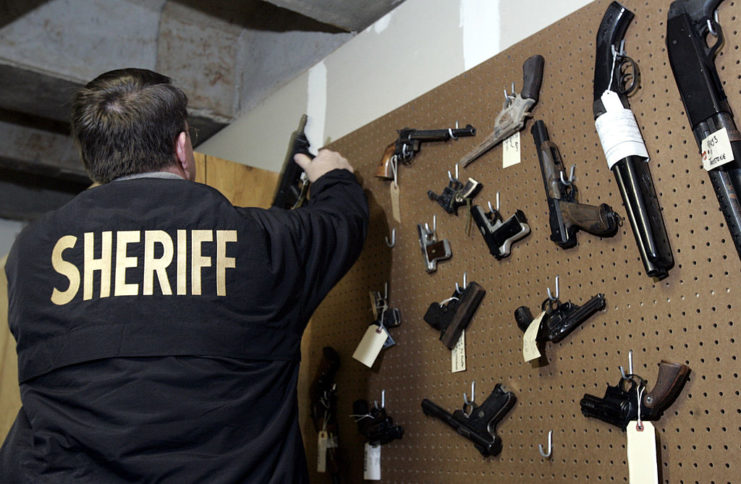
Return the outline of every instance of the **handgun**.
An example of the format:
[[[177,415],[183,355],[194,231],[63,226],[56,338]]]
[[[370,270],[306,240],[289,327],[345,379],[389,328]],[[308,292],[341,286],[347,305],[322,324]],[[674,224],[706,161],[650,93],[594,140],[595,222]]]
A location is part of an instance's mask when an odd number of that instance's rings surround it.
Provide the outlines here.
[[[537,150],[548,203],[551,233],[550,238],[562,248],[574,247],[577,243],[576,232],[580,229],[595,235],[607,237],[617,234],[620,217],[610,206],[604,203],[598,206],[578,203],[578,194],[576,186],[570,181],[565,181],[563,163],[557,147],[550,139],[545,124],[542,120],[538,120],[533,125],[531,130]]]
[[[541,55],[533,55],[526,60],[523,65],[523,88],[521,93],[515,93],[513,88],[512,94],[508,96],[505,89],[505,100],[502,110],[495,119],[495,124],[493,132],[470,152],[462,158],[459,162],[464,168],[506,139],[522,129],[527,118],[531,116],[530,109],[537,103],[543,75],[544,59]]]
[[[428,197],[432,200],[437,202],[447,213],[457,215],[459,206],[470,204],[470,202],[483,187],[481,183],[470,177],[464,185],[457,177],[449,176],[449,184],[445,187],[440,195],[437,194],[431,190],[428,191]]]
[[[401,439],[404,432],[402,426],[394,424],[392,417],[388,416],[384,406],[379,407],[375,404],[371,409],[367,400],[356,400],[353,404],[353,412],[359,431],[370,445],[374,446],[386,444],[396,439]]]
[[[557,299],[548,298],[542,303],[541,307],[545,314],[541,321],[535,341],[541,342],[550,341],[555,343],[560,341],[595,313],[605,308],[606,303],[604,295],[600,293],[591,298],[587,302],[580,306],[569,301],[564,303]],[[518,326],[524,333],[533,320],[532,314],[527,306],[521,306],[515,310],[515,319]]]
[[[623,375],[616,386],[608,386],[604,397],[600,398],[587,394],[580,400],[580,405],[583,415],[596,418],[625,430],[629,422],[637,419],[639,415],[639,397],[640,399],[640,420],[657,421],[663,413],[677,398],[689,376],[690,370],[688,366],[662,360],[660,364],[656,383],[650,391],[645,391],[647,382],[637,375]]]
[[[288,149],[284,161],[281,174],[272,205],[272,207],[278,207],[288,209],[294,209],[299,207],[305,202],[310,184],[308,178],[302,169],[294,160],[294,155],[299,153],[304,154],[313,159],[314,155],[309,152],[310,144],[304,130],[307,122],[307,115],[303,114],[300,119],[299,125],[296,131],[293,132],[289,141]]]
[[[423,318],[430,326],[440,331],[440,340],[449,350],[454,348],[463,330],[467,328],[471,321],[486,292],[477,282],[471,282],[464,288],[460,294],[456,291],[446,304],[441,304],[434,301],[428,308]]]
[[[593,113],[601,144],[609,167],[615,177],[647,276],[662,279],[668,276],[668,271],[674,264],[671,248],[648,164],[648,153],[639,128],[628,102],[628,97],[636,91],[639,85],[640,75],[637,65],[624,51],[624,35],[634,14],[618,3],[612,1],[604,15],[596,37]]]
[[[714,14],[722,0],[674,0],[669,7],[667,24],[666,43],[670,64],[698,147],[738,254],[741,258],[741,134],[737,128],[715,64],[715,59],[724,41],[723,30]],[[713,46],[707,45],[714,39]]]
[[[411,163],[416,153],[419,152],[422,142],[439,141],[445,141],[461,137],[474,136],[476,131],[472,125],[468,124],[465,128],[455,128],[428,130],[420,130],[408,128],[404,128],[398,131],[399,137],[387,146],[376,171],[376,176],[381,178],[390,179],[394,178],[392,164],[400,162],[407,164]]]
[[[531,231],[524,213],[520,209],[505,221],[502,217],[498,209],[494,210],[489,202],[489,212],[485,212],[478,204],[471,207],[471,214],[488,247],[491,254],[498,260],[506,257],[510,255],[511,245],[515,242],[527,236]]]
[[[478,406],[473,402],[465,405],[463,409],[456,410],[451,414],[428,399],[423,399],[421,404],[424,414],[439,419],[454,429],[461,435],[470,440],[484,457],[497,455],[501,452],[502,446],[501,438],[496,433],[496,426],[510,409],[514,406],[516,399],[514,394],[503,389],[501,384],[497,384],[489,396],[482,405]]]

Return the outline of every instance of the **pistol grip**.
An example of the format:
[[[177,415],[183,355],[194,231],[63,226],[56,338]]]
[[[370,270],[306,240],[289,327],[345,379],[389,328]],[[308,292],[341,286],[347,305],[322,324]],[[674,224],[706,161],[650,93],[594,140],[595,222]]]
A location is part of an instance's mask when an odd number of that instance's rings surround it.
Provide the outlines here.
[[[689,376],[690,371],[689,367],[683,364],[672,363],[664,360],[662,360],[659,367],[659,371],[655,385],[650,391],[645,394],[642,401],[643,406],[653,414],[659,414],[669,407],[678,396]]]
[[[608,205],[604,203],[598,206],[571,202],[562,202],[558,204],[562,214],[563,222],[569,234],[568,238],[572,238],[577,230],[580,229],[597,236],[613,236],[617,231],[620,218],[616,212]],[[575,238],[573,243],[576,243]]]
[[[377,168],[375,176],[386,179],[394,179],[393,172],[391,166],[395,152],[395,143],[392,143],[387,146],[384,152],[382,159]]]

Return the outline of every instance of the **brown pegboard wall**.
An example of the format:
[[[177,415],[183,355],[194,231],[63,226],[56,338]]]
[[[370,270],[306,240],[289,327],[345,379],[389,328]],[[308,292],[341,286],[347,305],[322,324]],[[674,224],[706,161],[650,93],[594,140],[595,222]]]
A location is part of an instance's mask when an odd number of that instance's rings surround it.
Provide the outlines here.
[[[626,33],[626,51],[641,67],[642,84],[630,101],[652,159],[650,167],[672,246],[675,266],[660,283],[647,278],[627,219],[616,236],[602,239],[580,231],[576,248],[562,250],[549,240],[548,210],[529,120],[521,134],[522,162],[503,170],[501,146],[461,171],[460,178],[473,177],[485,186],[474,202],[484,205],[500,191],[502,213],[506,218],[519,209],[525,211],[532,233],[514,245],[511,257],[496,261],[475,229],[466,237],[464,209],[457,218],[427,198],[427,190],[441,192],[456,161],[489,134],[502,105],[502,91],[514,82],[522,88],[522,62],[535,53],[545,57],[544,80],[533,119],[543,119],[567,166],[574,165],[581,203],[608,203],[624,217],[625,213],[617,185],[605,162],[592,119],[592,86],[596,32],[609,1],[595,2],[458,77],[332,144],[352,161],[370,197],[372,217],[363,256],[314,315],[305,361],[313,378],[324,345],[338,349],[343,362],[337,378],[343,482],[362,482],[363,442],[350,415],[354,399],[378,400],[385,389],[387,411],[405,430],[404,437],[382,447],[383,482],[592,482],[627,482],[626,436],[620,429],[581,415],[579,401],[585,393],[602,396],[608,384],[615,385],[632,349],[637,372],[654,384],[661,359],[688,364],[693,372],[678,400],[656,424],[662,482],[739,482],[741,470],[741,415],[737,331],[741,266],[696,147],[668,61],[664,40],[669,1],[623,1],[636,16]],[[536,311],[559,275],[561,299],[581,304],[597,293],[604,293],[608,305],[560,343],[545,346],[548,365],[534,366],[522,360],[522,334],[514,322],[514,310],[523,304]],[[460,408],[473,380],[479,404],[500,381],[519,401],[496,428],[504,446],[500,456],[483,459],[470,442],[439,421],[424,416],[419,403],[426,397],[449,411]],[[488,291],[466,334],[467,371],[451,374],[450,353],[422,318],[430,303],[448,298],[465,273]],[[411,166],[400,166],[402,225],[392,219],[388,182],[373,176],[384,149],[402,127],[426,129],[452,127],[456,122],[475,125],[478,136],[445,143],[424,143]],[[388,280],[391,306],[401,308],[403,325],[390,331],[398,345],[383,351],[371,370],[350,357],[371,319],[368,291],[381,291]],[[716,63],[733,111],[741,116],[741,62],[738,1],[725,0],[718,9],[726,40]],[[450,240],[454,257],[439,263],[436,273],[426,274],[415,225],[431,222],[436,214],[438,238]],[[303,414],[308,458],[314,482],[329,482],[327,476],[315,473],[316,433]],[[538,454],[538,444],[546,444],[548,430],[553,430],[553,457],[547,461]],[[383,239],[396,227],[397,246],[390,250]]]

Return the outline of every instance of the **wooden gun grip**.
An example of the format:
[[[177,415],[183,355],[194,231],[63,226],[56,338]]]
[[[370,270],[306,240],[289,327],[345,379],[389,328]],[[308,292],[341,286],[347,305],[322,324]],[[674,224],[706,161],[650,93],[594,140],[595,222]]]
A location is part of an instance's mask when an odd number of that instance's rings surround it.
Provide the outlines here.
[[[376,172],[376,176],[381,178],[388,179],[394,179],[393,172],[391,166],[393,157],[395,152],[395,147],[396,143],[393,142],[387,146],[384,152],[384,154],[377,168]]]
[[[648,409],[661,412],[671,404],[681,391],[689,375],[690,371],[689,367],[683,364],[672,363],[662,360],[659,367],[659,371],[655,385],[643,398],[643,405]]]

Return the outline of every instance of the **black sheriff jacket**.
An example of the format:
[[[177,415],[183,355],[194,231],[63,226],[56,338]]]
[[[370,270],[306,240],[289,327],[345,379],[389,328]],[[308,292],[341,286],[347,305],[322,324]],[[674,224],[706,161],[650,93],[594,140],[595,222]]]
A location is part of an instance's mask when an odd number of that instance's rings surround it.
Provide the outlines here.
[[[368,206],[361,188],[350,171],[334,170],[313,183],[309,205],[292,211],[233,207],[219,192],[207,186],[178,179],[144,178],[116,181],[87,191],[21,232],[7,259],[9,323],[17,344],[22,407],[0,454],[0,482],[216,482],[308,482],[307,470],[298,423],[296,386],[302,333],[316,307],[359,256],[367,230]]]

